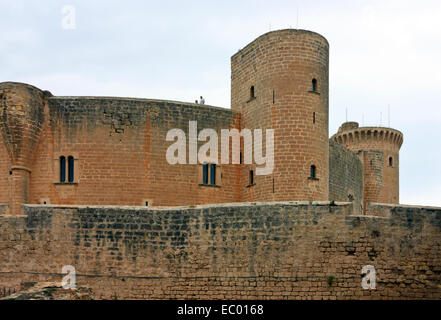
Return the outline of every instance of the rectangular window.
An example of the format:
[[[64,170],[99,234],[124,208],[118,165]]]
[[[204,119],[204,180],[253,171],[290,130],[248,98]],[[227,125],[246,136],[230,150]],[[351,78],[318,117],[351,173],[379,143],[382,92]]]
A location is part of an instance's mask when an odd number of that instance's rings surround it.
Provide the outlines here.
[[[70,152],[63,151],[59,152],[54,152],[54,171],[53,184],[77,184],[79,179],[79,161],[78,163],[79,156],[77,152]]]
[[[316,166],[314,165],[313,164],[310,168],[310,178],[316,179]]]
[[[68,181],[69,183],[73,183],[74,181],[74,158],[71,156],[69,156],[68,159]]]
[[[60,159],[60,182],[63,183],[66,181],[66,160],[64,156],[61,156]]]
[[[249,183],[250,185],[254,185],[254,171],[252,170],[250,170],[250,174],[249,179],[250,182]]]
[[[317,81],[316,79],[312,79],[312,91],[315,92],[317,91]]]
[[[199,166],[198,173],[198,179],[199,185],[212,186],[216,187],[220,187],[220,186],[222,179],[222,171],[220,166],[219,166],[215,163],[203,163],[203,164]]]
[[[216,164],[211,164],[210,167],[210,184],[212,185],[216,185]]]
[[[204,184],[208,184],[208,165],[209,164],[205,163],[203,165],[203,179],[202,183]]]
[[[254,86],[251,86],[250,91],[250,99],[255,98],[255,91]]]

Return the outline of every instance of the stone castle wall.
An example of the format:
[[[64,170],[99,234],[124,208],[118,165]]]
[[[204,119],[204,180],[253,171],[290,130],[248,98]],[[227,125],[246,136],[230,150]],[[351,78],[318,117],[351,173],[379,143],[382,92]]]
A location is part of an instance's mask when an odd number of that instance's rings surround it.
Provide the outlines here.
[[[289,195],[279,182],[295,184],[289,177],[296,172],[295,166],[284,165],[294,160],[283,152],[278,157],[276,149],[275,170],[282,170],[285,174],[265,185],[264,180],[274,175],[255,177],[255,185],[249,186],[248,178],[242,174],[249,167],[243,164],[235,165],[217,164],[216,186],[202,186],[201,165],[169,165],[165,157],[167,149],[172,143],[165,140],[168,130],[175,128],[183,129],[187,136],[187,163],[189,140],[189,121],[197,121],[199,131],[205,128],[214,128],[219,134],[219,147],[221,143],[220,135],[221,129],[240,128],[241,116],[232,110],[196,104],[157,100],[121,98],[75,97],[52,97],[47,97],[47,105],[42,122],[39,139],[35,142],[27,165],[28,171],[11,171],[11,157],[6,147],[9,142],[0,143],[0,200],[4,203],[12,203],[11,212],[15,212],[14,206],[19,209],[22,203],[12,201],[14,194],[25,195],[28,204],[110,205],[143,205],[147,202],[151,205],[187,205],[252,201],[258,196],[253,189],[264,188],[268,193],[269,201]],[[329,169],[330,200],[347,201],[349,193],[353,195],[356,201],[361,201],[360,190],[363,186],[363,178],[358,174],[358,163],[353,154],[330,140]],[[60,183],[60,156],[75,158],[75,177],[72,183]],[[367,176],[365,186],[367,191],[381,185],[382,171],[373,177]],[[304,176],[305,188],[316,183],[323,183],[323,178],[319,172],[317,181]],[[28,85],[10,83],[6,96]],[[30,178],[23,182],[16,180],[23,172]],[[24,102],[20,109],[27,109]],[[204,143],[199,141],[199,147]]]
[[[357,214],[362,212],[363,193],[363,167],[362,163],[358,157],[354,152],[347,150],[339,144],[329,139],[329,199],[336,201],[354,201],[354,210]]]
[[[0,283],[3,287],[18,288],[26,282],[47,281],[62,281],[61,269],[65,265],[75,265],[78,285],[92,288],[95,298],[140,299],[249,299],[422,299],[441,299],[441,208],[417,207],[371,204],[368,216],[352,215],[352,203],[331,203],[285,202],[280,203],[228,204],[223,205],[169,208],[121,207],[67,207],[28,205],[24,206],[27,217],[0,217]],[[367,264],[376,268],[376,290],[364,290],[361,286],[361,270]]]
[[[149,205],[160,206],[262,201],[308,201],[347,200],[353,196],[357,213],[362,202],[365,209],[368,202],[399,203],[399,165],[398,152],[402,142],[402,134],[396,130],[384,128],[359,128],[357,123],[347,123],[331,139],[358,154],[364,171],[360,178],[358,162],[352,155],[332,145],[330,154],[329,127],[329,43],[322,35],[306,30],[287,29],[269,32],[259,37],[231,57],[231,109],[189,103],[159,100],[103,97],[58,97],[27,84],[11,82],[0,83],[0,203],[9,203],[9,213],[21,215],[21,204],[108,205]],[[261,129],[264,137],[262,155],[268,157],[266,134],[268,129],[274,130],[274,169],[265,175],[257,175],[256,153],[252,150],[252,164],[245,163],[247,151],[242,141],[240,164],[222,164],[219,151],[215,183],[202,184],[202,164],[170,165],[166,159],[166,152],[172,142],[166,140],[167,131],[180,128],[186,135],[186,161],[190,163],[189,121],[197,121],[198,133],[205,128],[214,129],[218,135],[218,147],[221,147],[221,129]],[[61,159],[74,159],[74,176],[72,181],[64,181],[60,177]],[[382,152],[384,163],[377,163],[374,152]],[[198,141],[198,147],[206,142]],[[251,135],[254,143],[257,136]]]
[[[178,128],[185,132],[187,140],[187,160],[189,143],[188,131],[189,121],[197,121],[199,129],[212,128],[218,131],[233,127],[238,118],[234,113],[226,109],[175,102],[135,99],[57,98],[49,100],[53,118],[60,125],[52,131],[57,133],[53,143],[56,160],[59,152],[68,155],[72,151],[78,155],[78,185],[71,186],[60,184],[50,184],[59,196],[68,193],[67,198],[72,197],[71,201],[59,198],[58,203],[69,204],[142,205],[147,201],[152,205],[176,205],[227,202],[237,201],[237,177],[235,165],[226,165],[219,169],[218,188],[201,186],[200,165],[170,165],[166,159],[167,148],[173,143],[165,141],[168,130]],[[40,187],[37,180],[34,185],[36,191]]]
[[[9,203],[10,199],[10,189],[11,187],[9,181],[10,177],[9,176],[10,167],[11,167],[9,158],[8,153],[3,143],[0,143],[0,203]]]
[[[219,165],[217,169],[216,186],[203,186],[201,164],[171,165],[166,160],[167,149],[173,142],[166,141],[167,132],[171,129],[178,128],[185,132],[187,141],[186,156],[188,164],[189,121],[197,121],[198,129],[211,128],[218,131],[220,148],[220,130],[239,127],[240,116],[228,109],[188,103],[156,100],[120,98],[76,97],[48,97],[39,136],[30,150],[26,151],[30,158],[26,165],[26,170],[11,170],[11,154],[6,147],[15,144],[6,139],[4,132],[10,132],[10,128],[3,122],[3,138],[0,144],[0,199],[2,203],[11,203],[19,208],[22,203],[40,204],[143,205],[183,205],[240,201],[239,182],[240,178],[239,165]],[[74,157],[74,181],[61,183],[60,178],[60,156]],[[9,89],[2,91],[10,102],[10,97],[28,86],[23,84],[3,83]],[[26,111],[31,102],[25,101],[16,107]],[[3,109],[9,112],[15,105],[4,104]],[[21,179],[23,174],[28,175],[26,180]],[[11,201],[18,197],[22,197],[20,201]],[[201,146],[204,142],[199,141],[197,145]],[[34,103],[33,108],[38,109]]]

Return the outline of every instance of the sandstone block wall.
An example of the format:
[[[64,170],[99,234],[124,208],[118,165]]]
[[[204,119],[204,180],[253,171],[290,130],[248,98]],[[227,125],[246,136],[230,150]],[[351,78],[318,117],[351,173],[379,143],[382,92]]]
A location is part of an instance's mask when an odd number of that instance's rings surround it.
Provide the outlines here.
[[[384,160],[384,152],[378,151],[368,150],[370,151],[361,151],[358,153],[362,162],[363,166],[363,210],[365,211],[369,203],[373,203],[380,202],[383,197],[393,191],[386,190],[384,180],[384,171],[385,167]],[[385,201],[386,204],[390,202]]]
[[[326,39],[314,32],[288,29],[275,31],[264,34],[233,55],[231,59],[231,109],[241,114],[241,127],[253,129],[274,129],[274,170],[272,175],[256,176],[256,186],[241,189],[243,201],[261,201],[328,200],[328,139],[329,135],[328,128],[329,45]],[[242,185],[247,186],[250,166],[244,166],[242,172]],[[316,178],[310,179],[310,166],[316,166]],[[312,88],[312,79],[315,79],[317,84],[315,92]],[[251,96],[251,86],[253,89],[254,96]]]
[[[51,95],[49,92],[44,92],[35,87],[25,84],[19,84],[11,82],[0,83],[0,132],[1,142],[3,145],[0,149],[0,155],[3,159],[0,162],[0,175],[3,176],[0,182],[5,184],[0,188],[0,199],[5,199],[10,204],[11,212],[16,214],[20,214],[21,204],[28,203],[30,195],[29,188],[32,160],[34,155],[35,147],[38,142],[42,128],[43,128],[47,111],[47,97]]]
[[[0,142],[0,203],[9,203],[10,199],[11,184],[10,183],[10,169],[11,167],[8,153],[4,143]]]
[[[329,199],[336,201],[354,201],[354,210],[357,214],[362,212],[363,194],[363,167],[362,163],[358,157],[353,151],[346,150],[343,146],[331,140],[329,142]]]
[[[64,207],[28,205],[23,208],[28,217],[0,218],[0,283],[3,287],[20,288],[24,282],[47,281],[62,281],[61,267],[72,264],[76,268],[78,285],[92,288],[95,298],[174,299],[250,299],[421,299],[441,299],[441,209],[376,205],[384,214],[363,216],[353,215],[351,203],[276,203],[237,204],[175,208]],[[372,265],[376,268],[377,289],[364,291],[361,286],[361,270],[364,265]]]
[[[238,126],[239,116],[227,109],[166,101],[139,99],[75,97],[51,97],[48,101],[49,106],[48,119],[43,129],[30,166],[29,193],[26,203],[114,205],[142,205],[148,201],[150,205],[176,205],[240,201],[238,165],[223,165],[218,167],[217,187],[201,186],[200,165],[170,165],[166,160],[166,150],[173,143],[165,141],[168,130],[178,128],[183,129],[187,137],[187,164],[188,162],[188,129],[189,121],[197,121],[199,129],[212,128],[219,132],[220,142],[220,130]],[[75,178],[73,183],[60,183],[60,156],[68,157],[73,156],[75,160]],[[1,174],[2,178],[7,176],[7,165],[5,161]],[[2,197],[9,192],[6,187],[2,192]],[[12,184],[4,183],[2,188]]]

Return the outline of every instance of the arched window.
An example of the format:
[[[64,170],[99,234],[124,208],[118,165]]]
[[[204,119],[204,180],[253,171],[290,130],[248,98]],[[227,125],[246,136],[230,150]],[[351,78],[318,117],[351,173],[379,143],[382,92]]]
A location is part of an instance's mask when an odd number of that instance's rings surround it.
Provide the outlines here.
[[[391,157],[389,157],[389,166],[392,167],[393,165],[393,158]]]
[[[314,79],[312,79],[312,91],[315,92],[317,91],[317,81],[314,77]]]
[[[61,156],[59,160],[60,160],[60,182],[62,183],[66,182],[66,158],[63,156]]]
[[[314,165],[313,164],[310,168],[310,178],[316,178],[316,166]]]
[[[71,156],[69,156],[68,159],[68,182],[70,183],[74,182],[74,158]]]

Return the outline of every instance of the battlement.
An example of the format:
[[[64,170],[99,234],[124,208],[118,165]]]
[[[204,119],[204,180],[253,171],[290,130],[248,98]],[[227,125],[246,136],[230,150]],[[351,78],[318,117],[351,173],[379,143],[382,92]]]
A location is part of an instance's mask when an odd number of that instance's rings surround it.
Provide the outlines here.
[[[356,148],[360,144],[371,144],[382,143],[392,145],[399,150],[403,143],[403,134],[398,130],[386,127],[359,127],[357,122],[347,122],[341,125],[338,132],[331,137],[332,140],[341,144],[347,146],[351,149]]]

